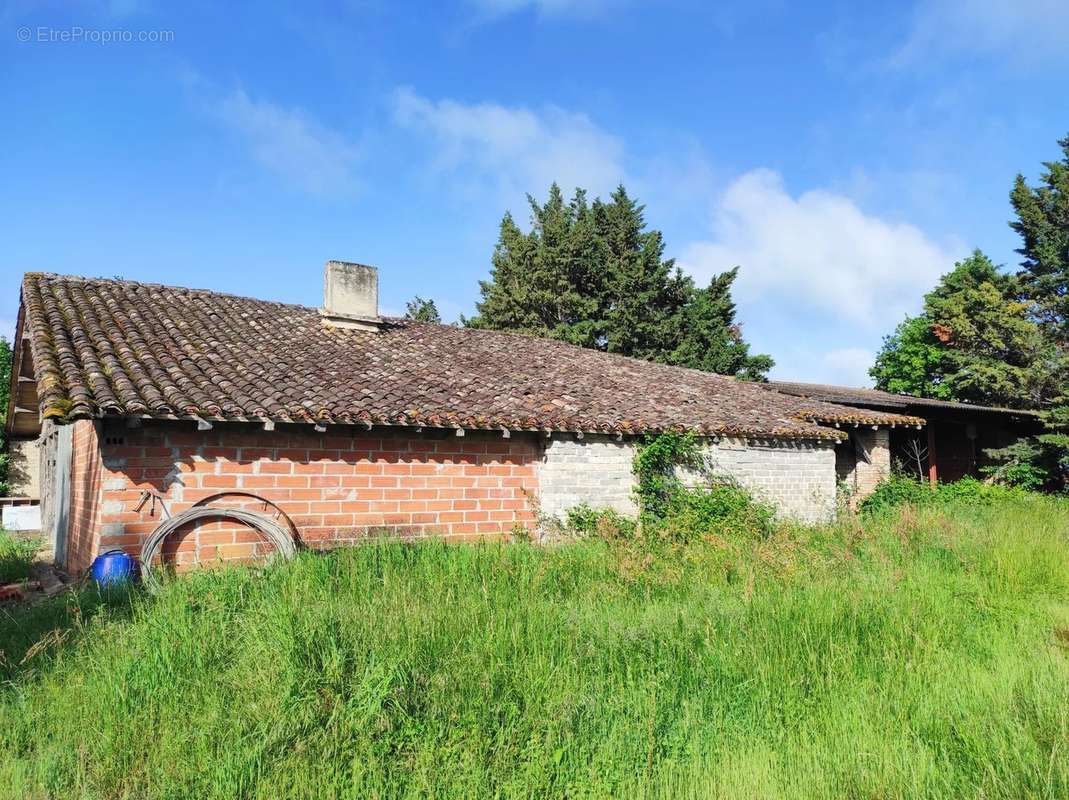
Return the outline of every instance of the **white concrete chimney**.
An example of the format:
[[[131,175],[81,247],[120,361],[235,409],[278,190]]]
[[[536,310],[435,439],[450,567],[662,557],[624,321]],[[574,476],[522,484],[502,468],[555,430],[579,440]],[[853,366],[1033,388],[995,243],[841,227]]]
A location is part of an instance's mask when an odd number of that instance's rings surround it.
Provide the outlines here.
[[[332,260],[326,262],[324,273],[324,307],[319,310],[325,324],[337,327],[376,331],[382,323],[378,313],[378,273],[375,267],[356,263]]]

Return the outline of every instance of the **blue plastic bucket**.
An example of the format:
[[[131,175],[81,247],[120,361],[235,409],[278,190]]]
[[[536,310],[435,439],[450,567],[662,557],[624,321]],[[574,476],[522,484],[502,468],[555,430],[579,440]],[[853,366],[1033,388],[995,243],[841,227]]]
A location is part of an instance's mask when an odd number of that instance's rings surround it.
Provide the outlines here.
[[[93,579],[99,587],[103,588],[133,581],[136,573],[136,562],[131,556],[121,550],[116,549],[98,555],[91,565],[91,574]]]

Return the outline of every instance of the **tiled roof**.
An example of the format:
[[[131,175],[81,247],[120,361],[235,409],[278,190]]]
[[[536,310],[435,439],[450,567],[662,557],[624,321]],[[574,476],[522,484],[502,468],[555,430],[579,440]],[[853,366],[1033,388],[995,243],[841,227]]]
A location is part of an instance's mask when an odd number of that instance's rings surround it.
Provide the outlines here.
[[[377,332],[326,327],[316,309],[211,292],[124,281],[27,273],[22,292],[25,337],[31,348],[42,416],[60,421],[99,415],[141,415],[465,428],[633,433],[678,430],[713,435],[836,440],[844,434],[814,423],[818,421],[861,424],[917,424],[917,418],[834,406],[773,393],[732,378],[611,355],[528,336],[390,319]]]
[[[827,402],[874,409],[890,409],[896,411],[918,411],[926,408],[1026,416],[1031,417],[1039,416],[1034,411],[939,400],[893,393],[869,388],[857,388],[823,384],[782,381],[772,381],[764,386],[781,393]]]

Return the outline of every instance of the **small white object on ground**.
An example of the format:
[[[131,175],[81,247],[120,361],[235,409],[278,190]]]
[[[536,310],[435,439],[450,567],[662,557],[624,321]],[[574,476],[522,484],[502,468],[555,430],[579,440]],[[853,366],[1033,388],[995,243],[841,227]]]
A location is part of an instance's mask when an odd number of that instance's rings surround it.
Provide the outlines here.
[[[2,514],[2,527],[9,531],[22,531],[41,530],[41,510],[39,504],[31,505],[8,505],[3,507]]]

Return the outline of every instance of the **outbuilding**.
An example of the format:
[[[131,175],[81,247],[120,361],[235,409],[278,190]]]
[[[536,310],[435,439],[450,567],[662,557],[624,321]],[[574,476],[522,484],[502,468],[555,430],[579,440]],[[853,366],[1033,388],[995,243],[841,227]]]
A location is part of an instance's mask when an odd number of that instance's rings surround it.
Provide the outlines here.
[[[878,412],[896,413],[921,418],[926,422],[922,430],[906,426],[884,430],[879,446],[889,449],[891,464],[903,472],[932,481],[955,481],[967,476],[982,477],[984,467],[995,463],[986,452],[1006,447],[1019,439],[1041,433],[1044,428],[1040,415],[1033,411],[924,398],[872,389],[799,382],[771,381],[766,388],[796,397]],[[856,486],[855,462],[866,449],[865,444],[855,439],[854,445],[837,449],[840,479]],[[862,492],[870,487],[861,485]]]
[[[851,407],[775,392],[733,378],[628,358],[523,335],[424,323],[378,315],[378,271],[364,265],[333,261],[325,266],[324,307],[319,309],[212,292],[127,281],[33,273],[24,276],[16,336],[9,427],[12,437],[33,442],[39,454],[43,528],[55,543],[57,561],[71,571],[83,571],[98,553],[117,547],[135,554],[163,516],[214,499],[251,504],[286,517],[305,546],[330,547],[381,533],[469,540],[524,531],[536,536],[542,523],[581,503],[635,514],[632,465],[639,437],[665,431],[691,432],[702,438],[711,466],[775,505],[782,516],[807,521],[828,520],[837,505],[836,449],[869,442],[868,457],[854,466],[872,484],[890,469],[887,431],[924,425],[922,419],[895,411]],[[181,563],[253,556],[260,546],[254,533],[215,522],[176,533],[167,555]]]

